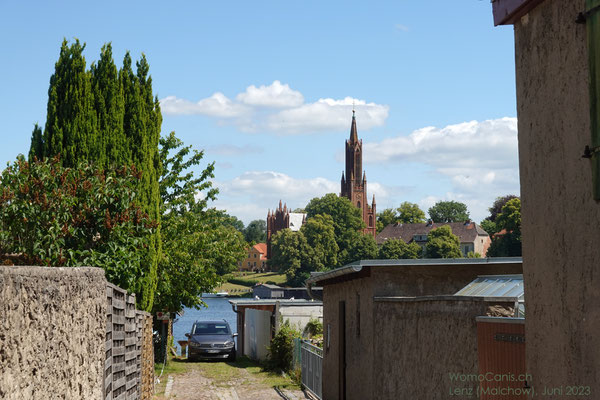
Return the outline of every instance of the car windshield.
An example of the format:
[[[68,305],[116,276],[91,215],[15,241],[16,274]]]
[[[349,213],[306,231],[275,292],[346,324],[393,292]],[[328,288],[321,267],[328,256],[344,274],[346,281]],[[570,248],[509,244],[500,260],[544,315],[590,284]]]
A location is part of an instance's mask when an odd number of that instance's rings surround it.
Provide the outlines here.
[[[230,334],[229,328],[226,323],[196,323],[193,328],[192,334],[195,335],[218,334]]]

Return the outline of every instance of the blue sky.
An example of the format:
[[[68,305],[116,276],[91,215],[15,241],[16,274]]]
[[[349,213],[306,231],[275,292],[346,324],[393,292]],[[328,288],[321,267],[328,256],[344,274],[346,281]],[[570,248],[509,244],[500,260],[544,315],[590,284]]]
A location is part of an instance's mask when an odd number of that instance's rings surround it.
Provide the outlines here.
[[[115,61],[119,67],[126,49],[137,59],[143,51],[149,60],[155,92],[162,101],[164,135],[173,130],[186,143],[205,150],[205,161],[216,161],[215,183],[221,190],[216,206],[245,221],[262,218],[282,200],[293,208],[305,206],[311,198],[338,191],[343,162],[344,140],[348,137],[354,101],[359,135],[363,142],[369,197],[376,194],[378,211],[408,201],[418,203],[425,210],[438,200],[459,200],[467,204],[475,221],[483,219],[495,197],[519,191],[517,150],[513,36],[512,27],[493,27],[490,1],[471,0],[393,1],[304,1],[140,2],[82,2],[68,1],[23,3],[0,1],[0,125],[0,162],[2,166],[28,151],[33,123],[44,123],[48,84],[63,38],[78,38],[87,44],[85,54],[88,65],[98,58],[101,45],[112,42]]]

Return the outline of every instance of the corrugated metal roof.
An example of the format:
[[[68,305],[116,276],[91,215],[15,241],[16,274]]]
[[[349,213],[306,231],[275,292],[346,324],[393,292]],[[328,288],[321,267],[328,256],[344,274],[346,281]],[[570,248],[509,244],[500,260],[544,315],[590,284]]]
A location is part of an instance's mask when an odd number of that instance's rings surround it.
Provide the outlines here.
[[[498,297],[506,297],[517,298],[520,300],[524,300],[524,292],[523,275],[519,274],[513,275],[488,275],[480,276],[466,286],[454,295],[459,296]]]

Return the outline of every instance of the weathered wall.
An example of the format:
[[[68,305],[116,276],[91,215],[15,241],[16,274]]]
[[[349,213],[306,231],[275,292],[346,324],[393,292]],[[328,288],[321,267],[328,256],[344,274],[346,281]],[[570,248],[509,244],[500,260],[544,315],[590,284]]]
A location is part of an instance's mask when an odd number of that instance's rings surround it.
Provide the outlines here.
[[[466,382],[452,380],[450,374],[478,374],[477,333],[476,316],[485,315],[489,306],[495,304],[479,299],[457,297],[453,300],[432,298],[421,299],[376,299],[374,303],[374,331],[373,342],[377,343],[374,356],[377,361],[372,390],[366,398],[379,399],[426,399],[430,400],[454,398],[477,398],[477,390],[478,382]],[[513,306],[507,303],[502,306]]]
[[[439,295],[452,295],[474,280],[478,275],[501,274],[522,274],[522,263],[514,264],[449,265],[431,266],[372,267],[371,275],[374,282],[374,296],[416,296]]]
[[[373,298],[372,283],[370,279],[363,278],[332,285],[323,286],[323,311],[324,343],[322,379],[324,400],[334,400],[339,398],[339,359],[340,355],[339,342],[339,336],[340,332],[338,307],[340,301],[345,301],[346,317],[346,348],[351,350],[346,352],[346,398],[350,400],[354,399],[361,400],[370,398],[373,364]]]
[[[576,385],[591,386],[592,397],[600,394],[600,349],[597,338],[600,327],[600,276],[597,272],[600,255],[600,205],[592,199],[592,174],[589,160],[581,158],[584,146],[590,144],[590,105],[588,95],[589,76],[586,26],[574,23],[576,15],[585,9],[585,0],[546,0],[515,24],[517,96],[522,215],[523,251],[526,306],[527,368],[533,378],[533,386],[538,393],[545,386]]]
[[[0,398],[8,400],[21,400],[62,398],[71,399],[101,399],[104,365],[106,317],[106,282],[103,269],[93,268],[0,267]]]
[[[140,372],[140,400],[151,400],[154,394],[154,357],[153,334],[153,319],[151,314],[140,311],[136,311],[136,317],[138,321],[138,345],[140,348],[140,358],[139,362]]]

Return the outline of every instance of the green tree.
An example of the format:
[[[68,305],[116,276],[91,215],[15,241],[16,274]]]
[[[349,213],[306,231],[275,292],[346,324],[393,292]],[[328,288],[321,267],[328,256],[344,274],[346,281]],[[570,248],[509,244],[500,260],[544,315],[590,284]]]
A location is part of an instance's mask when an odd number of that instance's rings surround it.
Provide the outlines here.
[[[498,232],[498,229],[496,223],[491,221],[491,220],[487,218],[483,220],[482,220],[480,224],[481,228],[487,232],[490,236],[490,237],[494,235],[494,234]]]
[[[347,231],[343,240],[349,245],[342,251],[341,250],[339,257],[341,266],[352,262],[360,260],[376,259],[378,256],[378,248],[373,235],[365,234],[355,231]]]
[[[511,198],[502,208],[501,213],[497,215],[496,224],[498,232],[504,231],[503,234],[496,234],[492,240],[490,247],[487,252],[487,257],[497,257],[518,256],[522,256],[521,229],[521,203],[519,198]]]
[[[428,258],[459,258],[463,257],[460,248],[460,242],[458,237],[452,233],[450,226],[444,225],[430,231],[427,238],[426,253]]]
[[[213,187],[210,179],[214,177],[214,162],[207,165],[197,177],[190,169],[202,163],[203,153],[183,144],[173,132],[160,140],[160,153],[162,169],[160,182],[162,225],[162,243],[163,251],[158,270],[158,283],[154,308],[157,311],[178,311],[183,307],[199,307],[202,303],[200,299],[201,293],[211,291],[219,282],[219,276],[237,268],[237,263],[246,255],[246,246],[242,234],[233,227],[224,222],[231,218],[223,212],[207,208],[208,202],[216,199],[217,189]]]
[[[157,225],[135,202],[136,183],[142,174],[134,167],[115,170],[101,170],[82,162],[75,168],[64,168],[57,156],[52,159],[30,163],[21,158],[3,171],[0,177],[0,253],[18,253],[30,264],[37,265],[74,267],[91,265],[103,268],[109,281],[132,292],[139,292],[143,284],[144,258],[140,250],[147,247]]]
[[[266,241],[266,234],[267,229],[265,220],[252,220],[244,230],[244,235],[246,242],[251,243],[261,243]]]
[[[30,150],[29,155],[29,161],[32,162],[36,159],[39,160],[43,160],[44,156],[43,139],[43,135],[42,130],[36,122],[32,134]]]
[[[463,222],[467,221],[469,218],[469,213],[465,204],[457,201],[439,201],[428,210],[430,218],[436,223]]]
[[[245,231],[244,223],[236,217],[228,214],[223,211],[218,211],[221,215],[221,222],[223,225],[230,226],[234,228],[238,231],[244,235]]]
[[[271,247],[272,245],[272,256],[269,262],[271,266],[278,269],[280,273],[285,273],[289,284],[293,284],[299,281],[302,282],[307,278],[309,274],[303,275],[297,271],[301,269],[302,263],[306,264],[307,255],[310,250],[306,239],[302,231],[295,232],[288,229],[283,229],[276,233],[272,238]]]
[[[425,214],[416,203],[407,202],[403,202],[397,209],[398,215],[398,222],[405,224],[422,223],[426,221]]]
[[[377,229],[377,233],[379,233],[387,226],[394,223],[398,222],[399,216],[395,209],[391,208],[387,208],[381,212],[377,213],[377,220],[376,225]]]
[[[322,271],[329,269],[337,265],[338,261],[337,256],[339,248],[335,240],[335,236],[333,224],[333,219],[328,215],[317,215],[307,220],[306,224],[302,226],[301,231],[304,235],[308,245],[304,268],[301,268],[301,272],[306,276],[305,272]]]
[[[513,199],[518,198],[518,196],[510,194],[509,195],[501,196],[496,198],[493,204],[489,209],[490,215],[488,218],[490,221],[495,222],[497,217],[502,211],[502,209],[507,202]]]
[[[422,249],[418,244],[414,243],[407,244],[403,240],[399,239],[388,239],[383,243],[379,249],[379,259],[416,259],[421,257]]]

